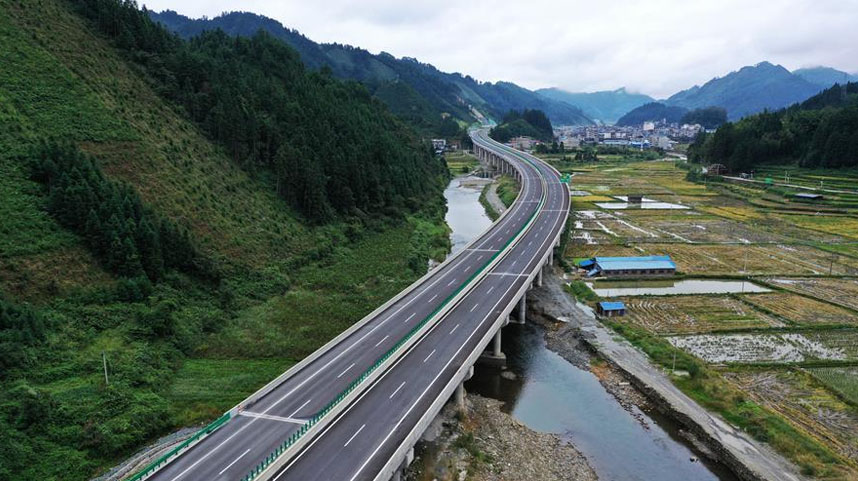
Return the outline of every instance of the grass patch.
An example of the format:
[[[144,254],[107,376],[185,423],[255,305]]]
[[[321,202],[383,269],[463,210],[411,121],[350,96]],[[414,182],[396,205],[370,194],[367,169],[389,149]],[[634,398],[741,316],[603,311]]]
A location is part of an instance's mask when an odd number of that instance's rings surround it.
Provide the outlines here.
[[[569,283],[565,286],[565,290],[575,297],[578,301],[586,303],[591,302],[596,302],[601,299],[596,293],[587,286],[587,284],[582,281],[575,280]]]
[[[175,375],[165,395],[170,403],[175,425],[190,425],[208,420],[221,414],[246,398],[248,394],[255,391],[285,371],[295,363],[291,360],[277,359],[192,359],[185,362]]]
[[[499,178],[497,182],[497,187],[496,191],[501,201],[508,207],[512,205],[518,195],[521,187],[518,180],[510,176],[504,175]]]

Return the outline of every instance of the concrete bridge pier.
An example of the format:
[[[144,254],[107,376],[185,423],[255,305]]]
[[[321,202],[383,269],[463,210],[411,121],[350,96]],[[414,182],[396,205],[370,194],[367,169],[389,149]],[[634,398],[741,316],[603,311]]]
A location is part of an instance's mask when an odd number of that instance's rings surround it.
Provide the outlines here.
[[[540,267],[540,268],[537,274],[536,283],[537,287],[542,287],[543,283],[543,275],[544,267]]]
[[[498,366],[502,367],[506,365],[506,357],[502,350],[502,335],[501,333],[503,325],[500,325],[494,335],[492,343],[492,352],[485,351],[478,360],[479,363],[492,366]]]
[[[474,367],[470,365],[469,371],[467,375],[459,384],[456,389],[455,394],[455,401],[457,408],[460,412],[464,413],[466,408],[465,399],[465,395],[464,382],[468,380],[473,376],[474,372]],[[413,451],[412,453],[412,460],[413,458]]]
[[[415,458],[413,445],[407,453],[403,462],[397,470],[393,474],[390,481],[401,481],[403,478],[403,473]]]

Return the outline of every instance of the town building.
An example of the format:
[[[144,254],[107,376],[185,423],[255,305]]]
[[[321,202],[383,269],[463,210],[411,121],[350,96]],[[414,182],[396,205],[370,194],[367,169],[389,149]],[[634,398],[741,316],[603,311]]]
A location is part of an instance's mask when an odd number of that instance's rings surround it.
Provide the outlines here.
[[[669,256],[644,256],[642,257],[596,257],[582,262],[578,265],[587,270],[587,277],[603,276],[608,277],[643,277],[670,276],[676,274],[676,265]]]

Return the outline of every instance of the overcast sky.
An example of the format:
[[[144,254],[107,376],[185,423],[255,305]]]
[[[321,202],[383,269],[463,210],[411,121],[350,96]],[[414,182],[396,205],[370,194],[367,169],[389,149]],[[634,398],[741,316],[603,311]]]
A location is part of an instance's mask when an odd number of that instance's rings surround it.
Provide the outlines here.
[[[190,17],[215,16],[225,11],[242,10],[269,16],[319,42],[336,42],[359,46],[374,53],[385,51],[394,55],[415,57],[444,71],[458,71],[484,81],[509,80],[531,89],[554,86],[573,91],[594,91],[624,87],[660,98],[742,67],[767,60],[791,69],[809,66],[826,65],[850,72],[858,72],[858,0],[652,0],[644,1],[454,0],[243,0],[139,0],[152,10],[172,9]]]

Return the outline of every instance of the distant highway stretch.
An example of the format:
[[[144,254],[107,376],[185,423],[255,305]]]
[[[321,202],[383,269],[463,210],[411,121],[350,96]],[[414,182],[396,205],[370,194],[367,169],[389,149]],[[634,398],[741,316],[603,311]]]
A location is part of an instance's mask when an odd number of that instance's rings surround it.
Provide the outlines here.
[[[196,480],[243,480],[264,460],[279,459],[253,479],[304,480],[362,480],[389,479],[427,423],[443,405],[516,304],[545,263],[558,240],[568,214],[569,196],[556,171],[536,158],[493,142],[482,130],[471,133],[477,150],[519,177],[523,188],[512,207],[477,239],[380,308],[232,410],[230,421],[143,479],[171,481]],[[377,365],[383,366],[330,413],[323,424],[305,434],[303,443],[279,456],[272,456],[279,446],[327,406],[367,371]],[[417,327],[421,329],[408,345],[400,342]],[[381,365],[379,358],[394,349],[397,354]]]

